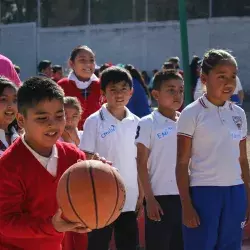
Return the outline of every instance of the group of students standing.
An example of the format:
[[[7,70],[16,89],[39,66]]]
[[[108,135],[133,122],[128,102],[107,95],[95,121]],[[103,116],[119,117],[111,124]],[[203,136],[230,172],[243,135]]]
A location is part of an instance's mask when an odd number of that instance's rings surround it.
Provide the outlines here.
[[[243,109],[229,101],[236,87],[237,61],[228,51],[211,49],[202,58],[200,79],[206,87],[206,93],[189,105],[180,114],[184,93],[184,81],[181,73],[175,69],[159,71],[153,78],[152,95],[157,102],[157,109],[141,117],[136,116],[128,106],[133,94],[134,78],[128,66],[109,66],[100,73],[100,80],[95,74],[95,56],[92,50],[85,46],[79,46],[72,51],[69,61],[72,71],[68,77],[56,82],[44,76],[28,78],[19,88],[7,78],[0,77],[0,137],[2,154],[0,160],[0,250],[26,250],[58,250],[77,250],[83,249],[94,250],[108,250],[113,231],[117,250],[136,250],[138,245],[137,217],[144,206],[145,214],[146,250],[241,250],[242,229],[249,218],[250,199],[249,186],[250,177],[246,149],[247,127],[246,115]],[[126,189],[126,201],[121,214],[113,224],[105,228],[91,231],[79,223],[72,223],[63,219],[62,211],[57,207],[55,194],[58,181],[65,170],[79,160],[94,159],[101,160],[103,157],[112,162],[112,166],[118,169],[124,181]]]

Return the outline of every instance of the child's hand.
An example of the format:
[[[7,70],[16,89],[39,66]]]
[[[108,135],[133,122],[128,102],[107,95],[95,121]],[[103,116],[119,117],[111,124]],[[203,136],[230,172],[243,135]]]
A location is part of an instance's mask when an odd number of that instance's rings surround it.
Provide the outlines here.
[[[151,197],[153,198],[148,199],[146,203],[147,209],[147,214],[148,218],[154,221],[161,221],[161,215],[164,215],[163,211],[160,205],[156,199],[154,198],[156,197]]]
[[[101,156],[97,153],[95,153],[92,158],[91,160],[98,160],[104,163],[106,163],[112,166],[112,162],[107,160],[103,157],[99,157]]]
[[[53,227],[54,227],[56,231],[61,232],[65,232],[70,231],[80,233],[87,233],[91,231],[91,230],[85,227],[80,223],[74,223],[68,222],[64,220],[61,218],[62,214],[62,210],[60,208],[54,216],[53,215],[52,221]]]
[[[186,204],[188,205],[183,205],[182,212],[183,223],[186,227],[190,228],[194,228],[199,227],[200,223],[200,219],[197,213],[192,204]]]

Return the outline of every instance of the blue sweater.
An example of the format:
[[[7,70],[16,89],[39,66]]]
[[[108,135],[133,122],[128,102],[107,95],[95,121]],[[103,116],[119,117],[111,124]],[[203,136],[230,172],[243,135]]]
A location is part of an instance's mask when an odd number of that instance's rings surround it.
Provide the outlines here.
[[[134,114],[140,118],[145,116],[151,113],[151,111],[148,102],[147,96],[144,89],[139,82],[135,79],[133,79],[133,87],[134,91],[132,96],[127,106],[128,109]]]

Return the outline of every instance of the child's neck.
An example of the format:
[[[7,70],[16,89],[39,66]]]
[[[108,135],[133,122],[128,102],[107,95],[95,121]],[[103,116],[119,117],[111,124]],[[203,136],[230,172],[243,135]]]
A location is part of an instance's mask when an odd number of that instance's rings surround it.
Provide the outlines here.
[[[79,76],[74,73],[78,80],[84,82],[86,82],[90,80],[90,78],[84,78]]]
[[[125,107],[119,108],[118,109],[116,108],[110,107],[107,103],[106,109],[107,107],[107,109],[116,119],[121,121],[122,120],[126,117],[126,111]]]
[[[29,140],[29,137],[25,135],[24,138],[25,142],[27,143],[29,147],[33,149],[35,152],[44,157],[48,157],[47,158],[51,156],[52,151],[52,147],[50,148],[44,148],[40,147],[33,142],[31,141],[33,140]]]
[[[172,109],[160,107],[158,107],[158,109],[159,113],[160,113],[164,116],[174,121],[178,120],[177,119],[176,115],[176,111]]]
[[[8,125],[6,124],[1,124],[0,122],[0,129],[5,130],[3,131],[8,132]]]

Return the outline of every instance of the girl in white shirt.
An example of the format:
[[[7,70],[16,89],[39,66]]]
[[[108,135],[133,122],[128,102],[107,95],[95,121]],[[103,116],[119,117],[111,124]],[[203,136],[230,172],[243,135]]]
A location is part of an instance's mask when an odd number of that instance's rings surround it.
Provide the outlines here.
[[[236,88],[237,62],[233,56],[226,51],[213,49],[203,55],[201,81],[206,85],[207,93],[185,108],[181,114],[177,126],[178,137],[177,146],[177,156],[176,177],[182,203],[182,210],[184,229],[183,233],[185,250],[241,250],[242,231],[249,218],[250,196],[249,184],[250,180],[249,173],[249,167],[246,150],[247,124],[245,112],[238,106],[228,101]]]
[[[17,112],[17,88],[15,84],[6,78],[1,76],[0,79],[0,157],[3,153],[14,141],[19,136],[16,130],[17,129],[17,125],[15,119]]]
[[[66,121],[66,124],[64,132],[61,138],[62,141],[72,143],[74,143],[77,147],[80,143],[80,138],[83,131],[79,131],[77,127],[80,120],[81,119],[82,109],[81,105],[79,101],[76,97],[65,97],[64,100],[64,105]]]

